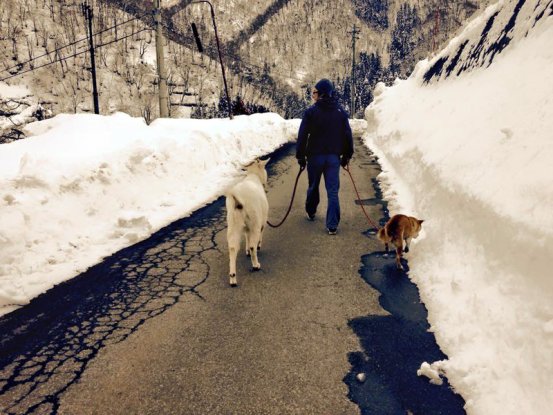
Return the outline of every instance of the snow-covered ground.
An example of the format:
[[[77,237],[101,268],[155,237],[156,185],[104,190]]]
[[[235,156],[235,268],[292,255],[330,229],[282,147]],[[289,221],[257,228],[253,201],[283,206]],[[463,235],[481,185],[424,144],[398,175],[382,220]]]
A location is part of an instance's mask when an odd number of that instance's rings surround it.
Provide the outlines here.
[[[296,137],[298,121],[286,121],[276,114],[264,114],[236,117],[232,120],[159,119],[149,126],[141,119],[118,113],[111,116],[81,115],[59,115],[51,119],[30,124],[26,128],[29,138],[0,146],[0,315],[13,310],[60,282],[73,277],[116,251],[147,237],[160,228],[190,213],[220,196],[240,174],[242,165],[270,152]]]
[[[553,2],[527,1],[520,10],[514,27],[508,34],[513,40],[489,65],[481,53],[482,62],[469,55],[469,46],[478,44],[486,24],[496,12],[495,24],[508,24],[519,2],[502,0],[474,21],[433,60],[420,62],[412,76],[388,88],[378,85],[375,102],[365,111],[369,129],[364,139],[379,157],[384,171],[379,177],[392,214],[401,212],[424,219],[423,232],[407,256],[410,269],[409,277],[416,283],[429,312],[429,320],[438,342],[450,359],[423,367],[424,372],[445,371],[451,384],[465,399],[468,414],[488,415],[551,414],[553,406],[553,278],[550,262],[553,258],[553,13]],[[449,57],[442,69],[453,69],[455,56],[466,39],[470,40],[450,77],[443,71],[427,84],[423,78],[440,58]],[[455,76],[462,62],[469,62],[472,68]],[[501,37],[500,31],[492,27],[487,38]],[[491,44],[485,40],[482,51]]]

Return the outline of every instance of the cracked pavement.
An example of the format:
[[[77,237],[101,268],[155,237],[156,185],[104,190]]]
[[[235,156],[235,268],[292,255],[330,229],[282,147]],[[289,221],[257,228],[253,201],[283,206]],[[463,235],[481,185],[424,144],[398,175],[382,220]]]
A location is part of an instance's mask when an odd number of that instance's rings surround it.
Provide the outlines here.
[[[261,257],[262,272],[249,273],[249,259],[242,255],[237,262],[238,289],[228,287],[228,260],[226,246],[226,224],[223,198],[156,233],[149,239],[117,253],[81,275],[36,299],[29,305],[0,319],[0,413],[14,414],[357,414],[360,409],[348,399],[348,386],[342,381],[351,368],[347,354],[360,349],[359,341],[347,322],[359,316],[388,314],[378,305],[378,293],[364,283],[358,272],[362,255],[381,248],[375,238],[363,234],[369,227],[361,211],[348,176],[341,171],[341,195],[342,219],[338,235],[326,235],[324,223],[326,204],[324,188],[316,222],[306,222],[303,207],[307,179],[305,173],[300,180],[291,215],[280,229],[266,229]],[[270,165],[269,187],[270,221],[279,221],[287,208],[297,170],[293,145],[278,151]],[[351,169],[362,197],[375,198],[371,180],[379,171],[370,153],[358,142]],[[380,205],[365,207],[376,221],[383,215]]]

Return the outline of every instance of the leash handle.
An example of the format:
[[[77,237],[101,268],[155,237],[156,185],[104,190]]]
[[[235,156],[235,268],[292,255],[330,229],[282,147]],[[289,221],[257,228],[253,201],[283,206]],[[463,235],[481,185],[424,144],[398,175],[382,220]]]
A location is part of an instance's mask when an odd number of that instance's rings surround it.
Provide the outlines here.
[[[300,169],[296,178],[294,187],[290,203],[286,213],[283,219],[277,224],[273,224],[268,221],[267,222],[268,225],[273,228],[276,228],[282,225],[287,218],[291,210],[295,195],[297,187],[298,182],[301,174],[305,169],[305,166],[300,166]]]
[[[346,170],[351,180],[358,199],[360,203],[360,206],[363,212],[369,223],[373,226],[378,230],[379,226],[374,223],[370,218],[366,212],[364,207],[362,203],[361,204],[361,199],[353,178],[349,168],[349,164],[345,165],[347,166],[343,166],[344,170]]]

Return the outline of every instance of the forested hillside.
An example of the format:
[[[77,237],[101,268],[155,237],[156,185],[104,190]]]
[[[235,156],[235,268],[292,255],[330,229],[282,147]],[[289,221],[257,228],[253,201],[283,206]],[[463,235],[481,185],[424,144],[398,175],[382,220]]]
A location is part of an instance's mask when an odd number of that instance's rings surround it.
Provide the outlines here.
[[[391,82],[397,77],[407,77],[416,62],[439,48],[486,1],[444,0],[379,1],[371,0],[213,0],[223,59],[226,69],[231,99],[236,109],[245,108],[246,112],[272,110],[288,117],[298,117],[310,102],[310,88],[320,77],[334,79],[346,110],[359,115],[372,98],[371,92],[377,81]],[[31,119],[39,108],[42,115],[93,111],[91,69],[85,20],[79,0],[3,0],[0,6],[0,80],[9,86],[25,86],[12,96],[5,91],[0,97],[0,128],[5,135]],[[149,122],[158,116],[157,83],[154,32],[154,4],[152,0],[91,0],[100,110],[104,114],[120,111],[143,117]],[[227,109],[209,4],[191,4],[190,0],[162,0],[162,16],[172,116],[214,117],[226,115]],[[191,22],[197,25],[204,51],[199,54],[191,30]],[[355,107],[352,111],[352,85],[356,92]]]

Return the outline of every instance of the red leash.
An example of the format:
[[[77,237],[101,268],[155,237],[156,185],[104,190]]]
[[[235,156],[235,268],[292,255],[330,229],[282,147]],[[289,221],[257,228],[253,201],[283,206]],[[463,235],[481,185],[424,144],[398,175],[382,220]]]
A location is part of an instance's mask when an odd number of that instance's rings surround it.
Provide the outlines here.
[[[351,174],[349,167],[349,165],[347,165],[343,167],[347,172],[348,173],[351,180],[358,199],[362,210],[369,223],[373,226],[378,230],[380,227],[373,222],[368,215],[365,210],[360,197],[359,193],[355,184],[355,182]]]
[[[295,196],[296,191],[298,182],[302,172],[305,170],[305,167],[301,167],[296,178],[291,199],[290,203],[283,219],[277,224],[273,224],[268,221],[267,222],[268,225],[273,228],[276,228],[282,225],[287,218],[291,210]],[[362,210],[369,223],[373,226],[378,230],[380,227],[374,223],[368,215],[362,203],[361,204],[361,199],[354,180],[351,173],[348,164],[344,168],[347,172],[351,180]]]
[[[301,173],[305,170],[305,166],[300,166],[300,169],[296,178],[296,179],[291,199],[288,209],[283,219],[277,224],[276,225],[272,224],[268,221],[267,222],[268,225],[273,228],[276,228],[282,225],[288,216],[291,210],[295,195],[297,187],[297,186]]]

